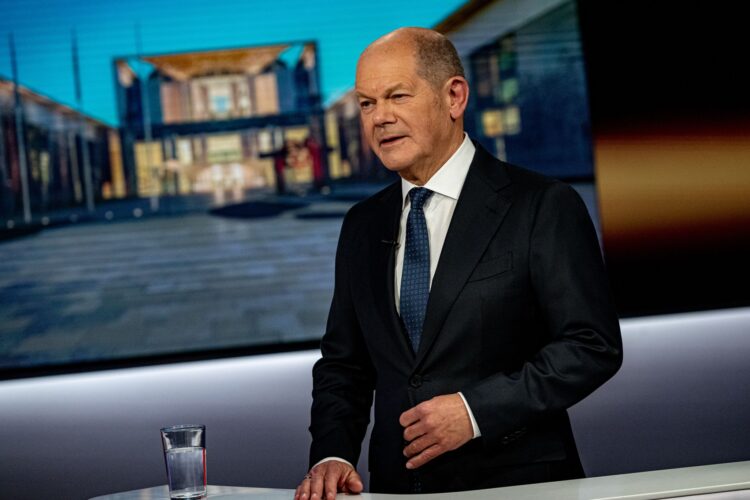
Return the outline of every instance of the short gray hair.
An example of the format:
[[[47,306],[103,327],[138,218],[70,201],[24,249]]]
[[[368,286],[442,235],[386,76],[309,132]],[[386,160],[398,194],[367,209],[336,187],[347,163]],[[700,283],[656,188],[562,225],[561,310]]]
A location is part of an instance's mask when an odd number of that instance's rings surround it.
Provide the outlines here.
[[[455,47],[449,39],[443,35],[432,30],[422,29],[409,29],[416,51],[415,57],[418,75],[436,88],[440,87],[449,79],[456,76],[465,77],[464,69]]]

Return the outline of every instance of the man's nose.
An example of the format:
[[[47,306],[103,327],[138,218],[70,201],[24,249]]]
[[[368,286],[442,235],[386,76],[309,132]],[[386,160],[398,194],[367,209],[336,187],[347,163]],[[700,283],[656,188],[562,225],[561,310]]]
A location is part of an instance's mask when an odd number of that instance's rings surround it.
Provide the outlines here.
[[[373,121],[374,125],[379,126],[396,122],[392,107],[388,103],[384,103],[377,106],[373,114]]]

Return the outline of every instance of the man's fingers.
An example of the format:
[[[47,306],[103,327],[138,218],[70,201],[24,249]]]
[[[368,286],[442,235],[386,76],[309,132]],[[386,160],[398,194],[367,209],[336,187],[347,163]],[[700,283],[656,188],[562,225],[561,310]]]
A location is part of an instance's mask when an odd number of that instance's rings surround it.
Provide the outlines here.
[[[426,429],[423,421],[418,421],[405,428],[403,433],[403,437],[407,442],[411,442],[423,435],[427,433],[427,429]]]
[[[358,473],[348,464],[335,460],[329,460],[316,465],[304,478],[295,491],[295,500],[334,500],[338,492],[344,492],[358,494],[363,490],[363,483]]]
[[[339,468],[333,469],[329,468],[325,477],[324,484],[324,491],[326,500],[331,500],[335,499],[336,494],[338,490],[339,481],[342,475]]]
[[[323,498],[324,484],[324,480],[325,474],[313,474],[312,479],[309,481],[310,485],[310,499],[319,499]]]
[[[434,437],[435,436],[424,435],[415,440],[414,440],[405,447],[403,452],[406,457],[412,457],[418,454],[433,445],[437,444],[437,442]]]
[[[458,394],[450,394],[436,397],[430,400],[423,402],[402,414],[399,421],[405,428],[403,434],[404,438],[408,443],[404,448],[404,455],[409,458],[407,462],[407,468],[412,469],[420,467],[435,458],[450,450],[454,450],[469,441],[474,434],[466,407]]]
[[[310,498],[310,486],[311,482],[310,477],[306,476],[297,488],[295,492],[295,500],[306,500]]]
[[[409,426],[418,420],[414,414],[414,407],[410,410],[403,412],[399,418],[398,416],[398,423],[401,424],[401,427],[407,427]]]
[[[422,466],[446,451],[438,445],[434,444],[425,449],[420,453],[414,456],[407,461],[406,468],[409,469],[415,469]]]
[[[363,488],[363,484],[360,475],[355,471],[353,469],[346,479],[344,486],[344,491],[348,493],[358,494],[362,492]]]
[[[414,407],[402,413],[399,419],[399,422],[402,427],[407,427],[413,424],[419,420],[419,416],[417,407]]]

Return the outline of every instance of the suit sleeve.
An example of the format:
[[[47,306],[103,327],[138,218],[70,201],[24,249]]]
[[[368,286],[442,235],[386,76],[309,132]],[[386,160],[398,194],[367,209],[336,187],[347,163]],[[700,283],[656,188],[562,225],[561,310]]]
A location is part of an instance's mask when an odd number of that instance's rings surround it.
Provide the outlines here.
[[[313,439],[310,451],[310,467],[326,457],[336,456],[356,464],[361,450],[361,444],[368,425],[373,396],[375,374],[356,315],[351,294],[350,270],[351,246],[357,241],[355,232],[358,225],[352,222],[352,210],[343,222],[336,257],[334,293],[325,333],[321,342],[321,358],[313,367],[313,399],[310,430]]]
[[[587,396],[619,370],[622,360],[622,346],[618,318],[614,307],[596,234],[583,202],[571,187],[559,182],[546,184],[532,207],[532,227],[529,237],[529,272],[533,290],[549,335],[548,342],[523,364],[519,371],[512,373],[497,373],[462,391],[477,421],[486,444],[493,444],[537,419],[565,410]]]

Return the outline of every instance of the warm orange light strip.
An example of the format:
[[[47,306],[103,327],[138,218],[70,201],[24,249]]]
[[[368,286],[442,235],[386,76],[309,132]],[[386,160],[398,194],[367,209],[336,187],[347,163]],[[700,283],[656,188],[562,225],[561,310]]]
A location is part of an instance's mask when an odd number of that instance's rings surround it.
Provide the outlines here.
[[[595,141],[595,161],[603,233],[608,252],[663,250],[682,246],[711,245],[750,235],[750,126],[741,131],[714,133],[692,131],[684,134],[648,132],[642,134],[624,133],[600,134]]]

